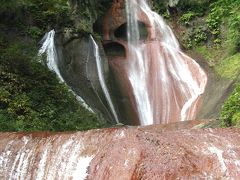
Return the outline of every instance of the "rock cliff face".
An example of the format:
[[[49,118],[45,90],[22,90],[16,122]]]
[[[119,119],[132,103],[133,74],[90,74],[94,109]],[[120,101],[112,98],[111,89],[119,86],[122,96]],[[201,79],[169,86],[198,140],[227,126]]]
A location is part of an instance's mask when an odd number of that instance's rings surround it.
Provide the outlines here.
[[[240,129],[196,129],[188,130],[183,128],[197,127],[205,121],[195,121],[188,123],[186,122],[178,124],[141,127],[126,127],[86,131],[88,132],[68,133],[0,133],[0,179],[69,179],[96,179],[111,180],[116,179],[118,180],[137,179],[219,179],[223,178],[230,179],[238,179],[240,175]],[[177,131],[179,126],[182,130]]]

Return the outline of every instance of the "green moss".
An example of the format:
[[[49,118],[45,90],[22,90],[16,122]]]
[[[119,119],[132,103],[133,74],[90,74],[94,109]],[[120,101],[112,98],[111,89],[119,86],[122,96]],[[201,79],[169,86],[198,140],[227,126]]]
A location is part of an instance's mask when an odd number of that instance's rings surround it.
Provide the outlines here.
[[[214,69],[219,76],[219,77],[224,78],[233,79],[237,78],[240,73],[240,53],[238,53],[234,55],[229,57],[229,55],[223,47],[213,47],[209,48],[206,46],[200,46],[196,48],[196,51],[202,55],[207,61],[208,65]]]
[[[225,59],[224,59],[215,67],[216,71],[221,77],[226,78],[233,79],[237,78],[240,73],[240,53],[238,53],[234,55]]]
[[[201,46],[197,46],[195,50],[199,53],[206,59],[209,66],[211,67],[215,67],[222,59],[223,58],[227,56],[223,50],[221,48],[217,47],[208,47],[205,45]]]

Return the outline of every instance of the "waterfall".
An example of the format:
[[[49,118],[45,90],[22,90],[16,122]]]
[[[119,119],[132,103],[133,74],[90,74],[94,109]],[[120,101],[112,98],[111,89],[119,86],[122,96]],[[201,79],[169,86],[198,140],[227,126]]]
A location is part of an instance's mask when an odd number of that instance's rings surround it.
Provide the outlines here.
[[[197,63],[182,52],[179,46],[178,42],[169,26],[166,24],[161,16],[151,10],[146,0],[126,0],[127,27],[128,45],[128,59],[129,63],[127,69],[128,77],[132,87],[137,107],[139,118],[142,125],[157,123],[167,123],[172,120],[179,120],[181,121],[194,119],[196,115],[197,109],[201,95],[204,93],[207,80],[207,76]],[[137,23],[143,21],[147,28],[148,36],[144,41],[140,39],[140,29]]]
[[[129,79],[132,85],[134,95],[136,100],[138,113],[139,113],[139,117],[142,125],[153,124],[153,120],[152,111],[150,104],[150,102],[147,90],[147,84],[146,80],[147,71],[146,73],[147,68],[145,67],[146,65],[144,60],[145,58],[144,56],[142,47],[141,47],[139,42],[140,38],[139,30],[137,18],[137,9],[134,7],[137,6],[136,1],[128,0],[126,1],[127,23],[128,26],[127,37],[129,45],[129,55],[131,59],[131,63],[129,65]]]
[[[108,90],[106,85],[103,72],[102,67],[101,58],[99,53],[99,49],[97,44],[94,40],[92,36],[90,35],[91,42],[93,43],[95,59],[96,60],[97,70],[100,84],[105,96],[109,106],[111,110],[115,120],[116,120],[117,123],[119,123],[118,117],[113,104]]]
[[[64,81],[59,71],[57,57],[57,55],[54,40],[55,35],[55,31],[53,30],[49,31],[51,32],[46,33],[42,41],[43,41],[42,47],[40,49],[38,53],[39,57],[40,56],[45,53],[47,54],[47,65],[50,70],[55,72],[60,80],[61,82],[65,82]]]
[[[104,37],[105,43],[110,45],[109,41],[113,42],[123,49],[126,54],[122,57],[109,57],[109,65],[118,81],[121,92],[127,100],[123,100],[120,104],[129,107],[125,112],[127,121],[134,121],[134,124],[139,124],[143,125],[167,123],[175,121],[182,121],[195,119],[201,102],[201,98],[207,83],[207,77],[205,73],[197,63],[197,62],[183,53],[175,36],[170,27],[166,24],[161,16],[151,10],[146,0],[125,0],[126,12],[126,19],[127,23],[123,22],[125,18],[110,17],[109,22],[117,23],[116,28],[119,26],[127,24],[127,38],[115,37],[114,31],[109,34],[109,29],[105,26]],[[54,44],[54,29],[46,35],[45,40],[39,54],[47,52],[47,64],[50,70],[55,71],[61,81],[64,81],[58,69],[58,61]],[[116,121],[118,122],[118,118],[109,94],[104,78],[99,48],[94,39],[90,36],[90,42],[93,48],[93,53],[95,57],[99,82],[110,109]],[[119,4],[116,2],[116,8],[119,8]],[[146,31],[143,31],[144,27]]]
[[[60,73],[58,66],[58,61],[55,44],[54,40],[55,36],[55,31],[53,30],[49,31],[51,32],[46,33],[43,39],[42,40],[42,47],[39,49],[38,56],[44,55],[42,54],[46,53],[47,57],[47,58],[46,62],[49,69],[57,74],[57,76],[61,82],[65,82]],[[70,90],[76,97],[76,98],[81,104],[84,107],[91,112],[94,112],[80,96],[76,95],[74,91]]]

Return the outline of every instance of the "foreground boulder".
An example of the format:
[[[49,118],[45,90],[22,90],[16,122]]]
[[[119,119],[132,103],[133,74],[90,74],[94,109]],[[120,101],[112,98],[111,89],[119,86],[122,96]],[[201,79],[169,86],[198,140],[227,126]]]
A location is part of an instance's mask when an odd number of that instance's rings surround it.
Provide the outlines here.
[[[238,179],[240,176],[240,129],[209,129],[173,130],[173,124],[169,129],[161,125],[160,126],[138,127],[127,127],[93,130],[85,132],[67,133],[0,133],[0,179],[86,179],[116,180],[141,179],[208,179],[229,178]]]

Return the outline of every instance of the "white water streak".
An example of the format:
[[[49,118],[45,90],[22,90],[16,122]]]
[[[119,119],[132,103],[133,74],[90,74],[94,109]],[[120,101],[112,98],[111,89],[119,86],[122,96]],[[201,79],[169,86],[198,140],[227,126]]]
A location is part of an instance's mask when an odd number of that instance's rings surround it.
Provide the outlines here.
[[[137,16],[136,2],[131,0],[127,0],[126,3],[127,21],[128,29],[127,33],[129,46],[130,56],[130,60],[128,76],[130,81],[132,85],[133,91],[137,105],[137,108],[139,116],[141,123],[141,125],[144,125],[153,124],[153,114],[147,90],[147,81],[146,83],[147,78],[146,76],[147,74],[145,66],[146,65],[144,59],[147,57],[144,57],[143,50],[140,45],[139,43],[139,39],[140,37]]]
[[[40,56],[45,53],[47,54],[47,64],[48,68],[56,73],[59,79],[63,82],[65,82],[64,81],[59,71],[57,58],[55,46],[54,39],[55,35],[55,31],[53,30],[52,30],[45,35],[46,38],[42,45],[42,46],[39,51],[39,56]]]
[[[212,153],[216,155],[218,159],[221,166],[222,173],[224,173],[228,170],[227,169],[223,156],[223,153],[224,151],[220,149],[219,149],[216,147],[209,147],[208,150]]]
[[[90,38],[94,46],[94,53],[97,66],[98,75],[100,84],[105,96],[107,100],[108,104],[109,105],[115,120],[116,120],[117,123],[119,123],[119,120],[113,104],[107,87],[106,84],[104,77],[102,66],[101,59],[99,52],[99,49],[97,44],[94,40],[92,36],[90,34]]]
[[[92,153],[89,155],[84,152],[85,148],[82,141],[77,139],[73,136],[67,139],[62,138],[57,136],[53,137],[38,139],[34,139],[25,136],[20,140],[14,142],[10,141],[7,145],[3,153],[0,153],[0,178],[5,177],[6,179],[13,180],[17,179],[22,180],[28,180],[32,179],[41,180],[46,179],[50,180],[55,179],[59,179],[66,180],[70,179],[77,180],[84,180],[88,175],[87,171],[90,163],[96,154]],[[18,147],[15,143],[19,143],[21,141]],[[14,148],[19,147],[19,150]]]

